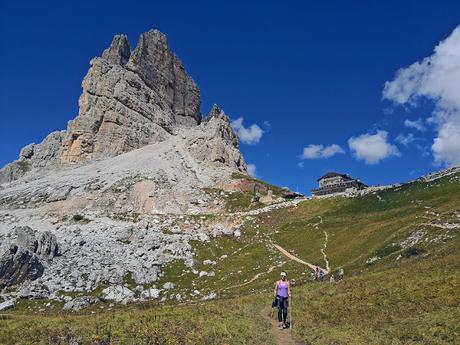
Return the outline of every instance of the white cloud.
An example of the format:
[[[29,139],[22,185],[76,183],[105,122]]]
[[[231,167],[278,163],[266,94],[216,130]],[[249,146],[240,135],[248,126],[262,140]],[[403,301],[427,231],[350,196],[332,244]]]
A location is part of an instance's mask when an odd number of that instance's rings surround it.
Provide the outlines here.
[[[334,144],[325,147],[324,145],[318,145],[310,144],[310,145],[304,148],[301,157],[303,159],[308,159],[327,158],[331,157],[337,154],[342,154],[346,152],[339,146],[340,145]]]
[[[396,146],[391,144],[387,140],[388,132],[379,129],[376,134],[364,134],[357,137],[352,137],[347,141],[350,149],[358,160],[364,160],[366,164],[376,164],[386,158],[393,156],[399,156],[400,152]]]
[[[405,146],[407,146],[415,141],[416,138],[415,137],[412,133],[410,133],[406,135],[400,134],[396,137],[396,141]]]
[[[244,127],[243,122],[244,119],[241,117],[232,121],[231,124],[232,127],[243,143],[248,144],[258,144],[264,132],[257,124],[253,124],[248,127]]]
[[[460,126],[456,125],[452,123],[447,123],[440,127],[437,138],[435,138],[432,147],[433,154],[436,162],[439,163],[443,162],[447,162],[453,165],[460,165]]]
[[[256,172],[257,168],[255,164],[247,164],[247,168],[248,174],[252,177],[256,177]]]
[[[404,122],[404,126],[406,127],[415,129],[422,132],[426,130],[425,126],[423,125],[423,121],[420,117],[418,120],[412,121],[408,119],[407,118]]]
[[[385,83],[382,97],[403,105],[408,104],[415,107],[421,98],[425,98],[434,101],[435,108],[428,121],[436,125],[437,135],[431,148],[436,162],[441,164],[452,165],[460,164],[460,78],[460,25],[443,41],[436,46],[432,55],[403,69],[398,70],[393,80]]]

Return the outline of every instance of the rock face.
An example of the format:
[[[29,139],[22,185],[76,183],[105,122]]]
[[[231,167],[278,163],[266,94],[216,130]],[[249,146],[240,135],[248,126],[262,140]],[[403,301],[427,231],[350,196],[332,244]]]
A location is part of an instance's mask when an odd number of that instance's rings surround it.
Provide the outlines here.
[[[83,81],[83,92],[79,101],[80,111],[78,117],[69,123],[60,158],[61,162],[79,162],[118,155],[146,145],[165,140],[169,135],[174,134],[176,128],[183,126],[189,127],[198,125],[201,121],[200,106],[200,92],[194,81],[186,72],[181,62],[169,49],[165,35],[155,29],[141,35],[136,48],[131,53],[127,37],[122,35],[115,36],[110,47],[105,50],[101,58],[96,58],[91,61],[91,67]]]
[[[37,239],[33,230],[28,226],[16,228],[17,241],[3,254],[0,260],[0,289],[6,287],[21,283],[27,280],[34,280],[40,277],[44,271],[43,261],[51,260],[58,252],[58,246],[56,242],[56,237],[52,234],[48,232],[40,233]]]
[[[230,125],[230,120],[218,106],[214,105],[207,117],[200,127],[201,131],[200,135],[196,135],[187,140],[187,144],[190,149],[192,155],[199,161],[203,161],[218,162],[241,171],[246,171],[246,165],[242,156],[239,150],[239,138],[233,131]]]

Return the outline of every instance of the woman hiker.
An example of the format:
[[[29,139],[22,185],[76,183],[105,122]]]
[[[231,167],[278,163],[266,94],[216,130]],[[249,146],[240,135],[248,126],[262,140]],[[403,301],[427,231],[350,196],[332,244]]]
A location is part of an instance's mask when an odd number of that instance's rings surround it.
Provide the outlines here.
[[[289,327],[286,322],[287,318],[288,310],[288,298],[291,297],[290,283],[287,279],[286,271],[281,272],[281,279],[275,283],[274,295],[277,301],[278,313],[279,328],[284,329]]]

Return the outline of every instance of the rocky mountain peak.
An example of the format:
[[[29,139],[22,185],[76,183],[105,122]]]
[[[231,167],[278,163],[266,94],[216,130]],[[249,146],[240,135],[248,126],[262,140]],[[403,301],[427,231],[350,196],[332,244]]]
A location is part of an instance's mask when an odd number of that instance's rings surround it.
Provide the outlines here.
[[[126,65],[131,55],[131,51],[127,35],[115,35],[109,48],[108,48],[103,52],[102,57],[110,63],[113,64],[118,64],[122,66]]]
[[[80,109],[78,117],[69,123],[60,159],[61,162],[79,162],[110,157],[150,144],[162,141],[175,132],[175,128],[196,126],[201,122],[200,103],[200,92],[194,81],[186,72],[180,60],[171,52],[165,35],[157,30],[151,30],[141,35],[135,48],[131,53],[127,37],[123,35],[114,36],[110,47],[104,51],[102,58],[96,58],[91,61],[91,66],[82,84],[83,91],[79,101]]]
[[[186,71],[181,61],[170,49],[165,35],[157,30],[151,30],[140,35],[136,47],[131,50],[127,35],[115,35],[109,47],[103,51],[102,55],[91,60],[89,69],[82,83],[82,93],[79,99],[79,112],[77,117],[69,122],[66,131],[52,132],[41,144],[28,144],[21,152],[18,160],[0,170],[0,183],[12,181],[32,171],[47,169],[56,169],[64,165],[107,159],[145,146],[163,142],[180,133],[196,144],[190,150],[198,160],[218,162],[240,171],[245,171],[246,167],[240,152],[238,139],[230,125],[230,120],[217,105],[213,106],[205,122],[202,122],[200,91],[193,79]],[[214,143],[213,147],[209,146],[210,141]],[[201,138],[210,139],[204,142]]]
[[[213,118],[217,118],[225,120],[226,122],[230,122],[228,118],[225,114],[220,108],[217,104],[213,104],[213,105],[207,116],[207,121],[211,120]]]

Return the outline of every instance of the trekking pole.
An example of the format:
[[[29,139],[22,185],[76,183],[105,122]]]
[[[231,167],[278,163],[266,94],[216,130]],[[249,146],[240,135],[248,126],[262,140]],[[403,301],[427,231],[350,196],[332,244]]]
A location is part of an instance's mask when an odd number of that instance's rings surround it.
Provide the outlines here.
[[[290,323],[290,327],[289,327],[291,334],[292,332],[293,325],[292,323],[292,319],[293,303],[293,299],[291,294],[291,305],[289,315],[290,321],[289,321]]]

